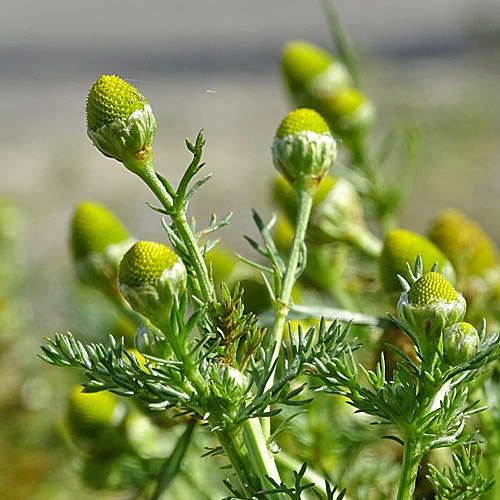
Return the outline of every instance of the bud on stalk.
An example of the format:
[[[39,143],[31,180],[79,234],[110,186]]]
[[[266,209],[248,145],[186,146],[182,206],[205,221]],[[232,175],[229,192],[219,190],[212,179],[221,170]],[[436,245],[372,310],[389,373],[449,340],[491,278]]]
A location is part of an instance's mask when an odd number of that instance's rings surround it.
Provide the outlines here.
[[[124,256],[120,264],[118,274],[118,282],[121,293],[133,309],[147,318],[157,327],[161,329],[167,327],[175,299],[184,293],[186,289],[187,273],[183,263],[172,250],[162,244],[146,241],[140,241],[133,245]]]

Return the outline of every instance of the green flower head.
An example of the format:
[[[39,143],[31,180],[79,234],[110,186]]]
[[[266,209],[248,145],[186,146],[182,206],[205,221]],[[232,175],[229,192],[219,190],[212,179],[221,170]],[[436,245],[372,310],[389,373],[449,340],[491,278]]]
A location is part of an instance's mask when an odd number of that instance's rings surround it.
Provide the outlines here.
[[[448,209],[441,214],[435,222],[429,232],[429,238],[451,261],[460,278],[466,278],[472,276],[484,277],[489,270],[499,267],[498,252],[493,243],[480,226],[455,209]]]
[[[413,283],[408,291],[402,294],[397,306],[397,311],[402,321],[406,323],[416,334],[423,334],[424,338],[435,342],[439,337],[443,329],[462,320],[466,311],[466,302],[462,295],[456,291],[449,281],[441,275],[435,272],[430,272],[423,275]]]
[[[359,131],[367,128],[372,123],[375,116],[375,109],[372,103],[367,99],[365,95],[358,90],[352,87],[345,87],[340,89],[332,95],[322,96],[319,99],[318,109],[322,114],[332,130],[340,136],[348,135],[355,131]]]
[[[444,359],[447,364],[451,366],[455,366],[464,362],[470,359],[476,354],[480,341],[478,333],[475,327],[469,323],[465,322],[459,322],[445,329],[443,333],[443,349]]]
[[[336,142],[329,130],[328,126],[322,117],[315,110],[304,108],[293,111],[284,118],[277,130],[272,149],[274,166],[288,181],[293,186],[296,180],[302,181],[309,180],[317,184],[328,171],[335,160],[337,152]]]
[[[409,273],[407,263],[414,264],[418,254],[420,254],[424,263],[423,273],[430,272],[433,264],[437,262],[439,272],[449,280],[454,282],[454,272],[450,263],[442,252],[431,242],[425,238],[415,233],[405,230],[398,229],[388,232],[385,238],[383,247],[379,262],[381,280],[383,287],[388,293],[401,292],[401,286],[397,277],[399,275],[409,280]]]
[[[105,155],[116,159],[124,163],[126,167],[137,173],[134,165],[150,154],[156,130],[156,122],[151,107],[143,95],[134,87],[117,76],[113,75],[102,75],[94,84],[90,90],[87,101],[87,134],[97,148]]]
[[[72,219],[70,245],[77,276],[82,283],[93,287],[113,298],[119,297],[116,281],[119,262],[126,251],[132,244],[133,240],[125,227],[119,219],[105,207],[92,201],[84,201],[77,206]]]
[[[71,228],[71,248],[73,257],[76,261],[85,258],[94,253],[102,253],[111,245],[117,244],[127,240],[130,238],[128,231],[118,218],[103,205],[90,201],[83,201],[77,207],[73,216]]]
[[[173,251],[164,245],[148,241],[139,241],[132,246],[124,256],[120,264],[118,274],[118,282],[121,293],[135,311],[146,317],[159,328],[164,327],[169,318],[174,302],[174,297],[178,296],[185,292],[187,277],[185,266]]]
[[[309,107],[316,108],[318,98],[326,98],[332,95],[340,88],[352,85],[352,79],[345,66],[326,51],[311,43],[304,41],[291,41],[284,47],[281,64],[282,72],[289,91],[296,105],[300,107]]]
[[[125,416],[125,408],[120,404],[115,396],[108,392],[86,393],[82,392],[82,387],[78,386],[69,395],[66,412],[66,426],[73,442],[84,449],[96,451],[99,449],[105,452],[118,448],[120,439],[118,429]]]

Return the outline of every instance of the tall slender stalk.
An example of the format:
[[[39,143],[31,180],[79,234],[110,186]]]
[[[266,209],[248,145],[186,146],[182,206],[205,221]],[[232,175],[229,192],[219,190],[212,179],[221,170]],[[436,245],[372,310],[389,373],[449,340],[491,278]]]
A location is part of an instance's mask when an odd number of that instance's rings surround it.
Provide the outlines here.
[[[296,188],[298,205],[295,232],[292,241],[289,257],[280,292],[275,307],[275,315],[276,319],[271,332],[271,341],[274,347],[272,362],[276,360],[279,354],[281,346],[281,341],[287,316],[291,306],[290,302],[292,289],[297,277],[296,274],[301,250],[303,246],[311,211],[315,186],[305,184]]]

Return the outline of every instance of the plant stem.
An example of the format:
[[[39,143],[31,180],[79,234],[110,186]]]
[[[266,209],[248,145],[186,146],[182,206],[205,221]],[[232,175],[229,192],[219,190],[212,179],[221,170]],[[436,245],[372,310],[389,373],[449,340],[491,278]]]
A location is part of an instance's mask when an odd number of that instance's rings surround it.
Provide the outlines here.
[[[276,360],[279,354],[281,346],[281,341],[286,320],[286,318],[291,307],[290,299],[293,286],[296,280],[296,273],[300,254],[304,241],[311,211],[314,191],[315,188],[311,185],[305,184],[296,188],[298,207],[295,229],[288,261],[279,296],[276,302],[275,309],[275,322],[271,334],[271,342],[274,347],[272,362]]]
[[[172,220],[191,258],[191,264],[193,265],[194,271],[200,287],[201,295],[201,299],[206,303],[213,301],[215,297],[214,291],[205,262],[202,256],[198,245],[195,240],[194,236],[187,222],[184,211],[172,215]]]
[[[235,472],[246,495],[251,495],[261,489],[261,483],[257,474],[255,473],[253,465],[243,439],[241,426],[231,430],[219,430],[215,431],[216,436],[231,464]],[[214,418],[210,418],[210,422],[212,426],[218,426],[219,422]]]
[[[416,438],[412,438],[408,439],[405,439],[404,443],[403,461],[398,490],[397,500],[413,500],[413,497],[419,466],[423,455],[421,442]]]
[[[259,419],[254,418],[245,421],[243,424],[243,438],[253,464],[255,469],[259,475],[264,486],[267,481],[267,476],[272,478],[279,484],[281,480],[273,458],[270,454],[267,446],[267,442],[265,437]],[[281,499],[285,497],[277,494],[277,498]]]
[[[383,245],[382,241],[374,235],[368,230],[364,228],[359,228],[357,232],[351,236],[350,241],[368,256],[374,258],[378,258],[381,253]]]
[[[252,496],[266,487],[265,485],[269,483],[267,477],[271,477],[279,483],[282,482],[273,459],[269,453],[265,439],[258,419],[251,419],[234,429],[228,430],[219,430],[215,432],[219,441],[231,463],[244,491],[247,495]],[[285,500],[285,496],[277,493],[276,500]],[[213,419],[217,424],[217,418]]]
[[[201,300],[206,303],[210,302],[215,298],[215,294],[206,265],[194,236],[187,222],[185,213],[183,209],[178,209],[173,212],[174,206],[172,198],[158,179],[154,168],[152,155],[145,160],[148,162],[147,167],[140,174],[141,179],[145,182],[166,210],[171,214],[171,218],[177,230],[179,236],[182,240],[191,259],[190,264],[194,267],[194,272],[200,288]]]

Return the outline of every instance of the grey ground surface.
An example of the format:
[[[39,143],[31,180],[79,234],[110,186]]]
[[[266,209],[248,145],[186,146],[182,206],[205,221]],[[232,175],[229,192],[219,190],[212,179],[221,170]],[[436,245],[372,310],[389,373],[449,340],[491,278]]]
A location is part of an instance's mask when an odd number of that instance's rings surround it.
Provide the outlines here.
[[[233,247],[244,248],[240,234],[252,231],[250,208],[259,206],[264,215],[270,214],[269,184],[274,175],[270,160],[270,145],[275,129],[290,108],[280,82],[278,63],[281,46],[290,39],[303,38],[329,48],[328,29],[318,3],[312,0],[239,0],[69,1],[2,0],[0,8],[0,145],[1,149],[0,194],[13,198],[25,207],[28,217],[28,257],[39,286],[36,309],[42,318],[57,306],[57,290],[60,274],[70,269],[67,247],[69,219],[76,204],[83,198],[92,198],[113,208],[140,239],[163,239],[158,218],[143,203],[153,200],[144,186],[116,162],[102,157],[91,145],[85,133],[84,104],[89,87],[102,73],[115,73],[132,82],[150,99],[159,124],[155,151],[158,169],[175,182],[189,158],[183,144],[184,137],[194,138],[199,128],[205,128],[207,170],[215,174],[192,209],[203,224],[214,208],[220,216],[232,209],[235,213],[231,229],[223,231]],[[367,89],[378,106],[381,124],[388,127],[393,113],[399,118],[421,121],[424,131],[422,171],[403,219],[409,227],[423,232],[436,209],[454,203],[482,221],[500,243],[496,221],[499,193],[499,155],[500,2],[492,0],[447,0],[431,1],[345,0],[336,2],[340,16],[365,57]],[[51,318],[46,332],[65,325]]]

